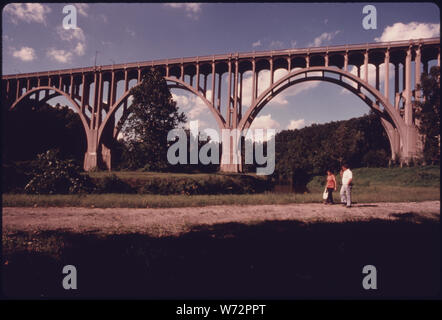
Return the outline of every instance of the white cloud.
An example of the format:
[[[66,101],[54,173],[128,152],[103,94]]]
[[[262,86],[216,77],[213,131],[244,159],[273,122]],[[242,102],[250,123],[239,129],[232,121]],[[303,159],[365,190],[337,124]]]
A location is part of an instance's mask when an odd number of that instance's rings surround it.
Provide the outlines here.
[[[51,10],[49,6],[43,4],[35,3],[10,3],[5,6],[4,11],[5,13],[9,14],[13,23],[17,24],[19,20],[29,23],[33,22],[42,23],[46,25],[46,16]]]
[[[56,28],[56,31],[59,36],[61,40],[68,41],[76,40],[81,41],[85,41],[85,36],[83,31],[79,26],[75,29],[64,29],[61,25]]]
[[[297,43],[297,41],[296,40],[292,40],[291,43],[291,47],[294,48],[296,47]]]
[[[394,41],[401,40],[416,39],[436,37],[440,37],[440,23],[425,23],[411,22],[406,24],[399,22],[389,26],[387,26],[380,37],[376,37],[374,41],[381,42]]]
[[[84,55],[85,51],[85,47],[84,43],[79,42],[78,44],[77,42],[77,45],[74,50],[75,53],[80,56]]]
[[[33,48],[27,47],[23,47],[19,50],[14,50],[12,53],[13,57],[17,58],[23,61],[31,61],[35,59],[36,58],[35,51]]]
[[[56,28],[56,31],[60,39],[64,41],[71,42],[78,41],[75,46],[71,45],[71,50],[76,54],[80,56],[84,55],[85,53],[86,48],[85,39],[85,35],[83,31],[79,26],[75,29],[64,29],[61,25]],[[65,51],[63,50],[57,50],[60,51]]]
[[[272,118],[271,113],[267,115],[257,116],[253,121],[251,126],[249,127],[252,129],[278,129],[281,127],[280,126],[279,122],[273,119]]]
[[[87,17],[88,15],[87,11],[86,11],[89,7],[89,5],[85,3],[75,3],[74,5],[76,6],[77,10],[78,13],[83,16]]]
[[[259,40],[257,41],[252,43],[252,47],[258,47],[262,45],[261,40]]]
[[[204,130],[206,128],[208,128],[208,123],[206,121],[198,119],[193,120],[189,119],[187,119],[188,121],[181,126],[185,129],[190,129],[190,122],[193,121],[197,121],[198,127],[198,131],[200,132]],[[217,139],[215,140],[219,141],[219,139]],[[211,136],[212,140],[214,139]],[[216,127],[216,129],[214,128],[216,131],[217,129]]]
[[[288,130],[300,129],[304,127],[305,127],[305,119],[300,119],[298,120],[294,119],[296,120],[291,120],[288,126],[287,127]]]
[[[284,46],[283,42],[278,40],[273,40],[275,41],[271,41],[270,46],[270,48],[275,49],[280,49]]]
[[[319,36],[314,39],[314,41],[308,44],[309,48],[311,46],[317,47],[324,43],[324,42],[332,40],[340,31],[338,30],[336,31],[328,33],[326,32],[323,33]]]
[[[267,115],[257,116],[253,121],[250,127],[250,129],[264,129],[262,134],[263,134],[262,138],[258,136],[256,136],[256,132],[253,132],[253,138],[252,140],[257,142],[261,142],[270,140],[276,133],[280,127],[280,126],[279,122],[273,119],[272,118],[270,114]],[[274,133],[270,132],[269,132],[265,129],[274,129]]]
[[[205,103],[198,97],[192,94],[186,95],[180,95],[172,93],[173,100],[177,102],[177,106],[182,109],[182,111],[186,113],[188,120],[194,120],[198,119],[202,115],[208,115],[210,111]],[[212,99],[211,98],[211,90],[208,90],[206,95],[208,100]]]
[[[202,4],[200,3],[165,3],[164,6],[177,9],[184,9],[185,12],[187,17],[193,19],[197,20],[199,17],[199,15],[202,10],[201,8]]]
[[[47,51],[47,56],[58,62],[63,63],[67,63],[71,61],[72,57],[72,53],[64,50],[59,50],[52,48]]]

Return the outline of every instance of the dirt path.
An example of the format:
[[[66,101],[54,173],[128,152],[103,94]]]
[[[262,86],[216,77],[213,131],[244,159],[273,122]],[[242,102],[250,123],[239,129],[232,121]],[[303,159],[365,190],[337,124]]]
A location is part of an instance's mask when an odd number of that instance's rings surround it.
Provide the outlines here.
[[[428,201],[423,202],[358,204],[349,209],[338,205],[327,206],[320,204],[261,205],[257,206],[220,206],[154,209],[94,208],[63,207],[35,208],[7,207],[3,208],[3,232],[55,230],[63,230],[81,233],[88,232],[105,234],[118,233],[141,233],[156,236],[178,235],[189,230],[198,225],[209,225],[228,222],[255,223],[267,220],[296,220],[308,223],[320,221],[325,222],[359,221],[372,219],[393,220],[403,218],[410,218],[409,213],[413,213],[412,218],[418,223],[420,218],[440,220],[440,201]]]

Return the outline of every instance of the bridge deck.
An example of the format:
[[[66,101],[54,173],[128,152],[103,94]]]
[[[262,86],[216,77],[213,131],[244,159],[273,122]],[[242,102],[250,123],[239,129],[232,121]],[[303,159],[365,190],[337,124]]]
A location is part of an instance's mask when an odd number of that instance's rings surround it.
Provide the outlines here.
[[[344,45],[321,47],[290,49],[236,53],[180,58],[166,59],[127,63],[121,64],[93,66],[80,68],[63,69],[39,72],[15,74],[6,75],[2,75],[3,80],[55,75],[60,75],[79,74],[88,72],[92,72],[98,68],[104,71],[109,71],[129,68],[140,67],[161,66],[200,62],[207,62],[228,60],[232,58],[245,59],[267,57],[290,56],[302,55],[315,53],[355,51],[364,50],[386,48],[394,48],[407,47],[411,45],[429,45],[440,44],[440,38],[429,38],[425,39],[421,39],[400,41],[382,42],[360,44]]]

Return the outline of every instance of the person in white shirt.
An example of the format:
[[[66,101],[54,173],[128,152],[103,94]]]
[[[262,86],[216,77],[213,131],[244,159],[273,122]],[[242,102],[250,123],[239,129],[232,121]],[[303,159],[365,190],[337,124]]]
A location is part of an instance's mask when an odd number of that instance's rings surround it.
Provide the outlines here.
[[[341,201],[342,204],[346,205],[347,208],[351,207],[351,198],[352,178],[353,178],[352,173],[348,167],[348,165],[342,165],[342,186],[340,191]]]

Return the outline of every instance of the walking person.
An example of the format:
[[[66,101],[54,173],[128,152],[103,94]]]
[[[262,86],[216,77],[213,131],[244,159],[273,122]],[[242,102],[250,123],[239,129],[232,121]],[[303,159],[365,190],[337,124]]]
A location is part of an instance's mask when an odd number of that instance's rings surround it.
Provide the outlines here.
[[[326,204],[334,204],[333,197],[333,191],[336,191],[337,189],[336,177],[335,176],[331,171],[332,170],[327,170],[326,187],[328,195],[326,200],[325,203]]]
[[[347,207],[348,208],[352,207],[351,206],[351,198],[352,180],[353,176],[351,170],[347,167],[349,166],[345,164],[343,165],[342,166],[341,174],[342,180],[342,184],[340,192],[341,199],[341,203]]]

